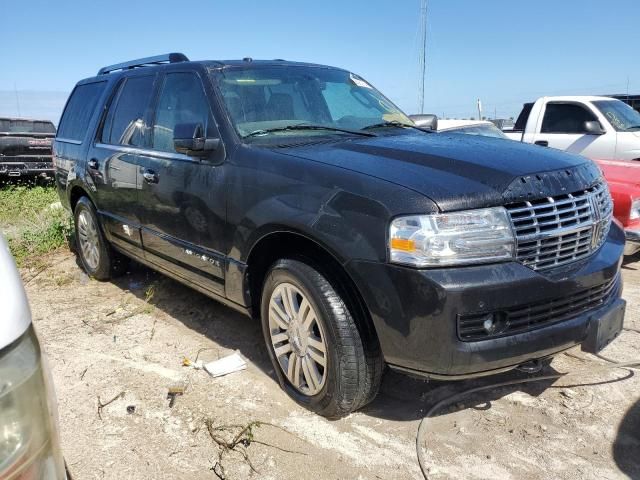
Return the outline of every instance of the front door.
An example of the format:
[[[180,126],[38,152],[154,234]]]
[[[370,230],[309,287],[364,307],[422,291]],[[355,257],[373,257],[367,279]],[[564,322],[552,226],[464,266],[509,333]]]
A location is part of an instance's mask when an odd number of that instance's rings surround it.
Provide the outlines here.
[[[142,234],[145,256],[148,260],[217,294],[224,294],[224,274],[225,266],[222,242],[223,229],[226,219],[225,191],[223,179],[225,166],[220,161],[221,148],[204,158],[192,157],[175,152],[173,141],[173,134],[176,124],[201,123],[208,137],[219,137],[201,79],[196,72],[174,72],[165,74],[162,79],[152,128],[150,149],[140,156],[138,175],[140,186],[138,201],[143,223]]]
[[[595,114],[581,104],[569,102],[550,102],[546,105],[539,131],[534,138],[533,143],[554,148],[581,155],[594,159],[612,159],[615,154],[615,132],[608,132],[603,135],[587,134],[584,125],[586,121],[599,121]],[[609,130],[609,126],[601,123],[602,127]]]
[[[95,143],[90,148],[87,165],[87,173],[94,182],[98,208],[102,223],[112,243],[123,249],[141,255],[140,218],[137,206],[138,184],[138,156],[149,140],[147,127],[151,119],[151,103],[156,75],[138,75],[123,79],[116,88],[110,101]]]

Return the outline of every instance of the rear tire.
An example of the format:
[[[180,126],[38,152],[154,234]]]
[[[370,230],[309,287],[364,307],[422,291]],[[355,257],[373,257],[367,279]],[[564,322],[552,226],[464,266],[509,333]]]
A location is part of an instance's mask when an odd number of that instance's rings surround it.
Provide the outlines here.
[[[267,349],[281,386],[290,397],[302,406],[321,415],[332,418],[344,416],[363,406],[374,398],[378,390],[382,369],[382,358],[377,349],[366,349],[356,324],[345,301],[323,275],[306,263],[290,259],[283,259],[276,262],[267,274],[263,286],[261,304],[261,320]]]
[[[98,219],[95,208],[92,203],[87,197],[83,196],[78,201],[74,209],[75,237],[77,254],[84,268],[88,275],[99,280],[107,280],[125,272],[128,265],[128,259],[112,249],[105,237]]]

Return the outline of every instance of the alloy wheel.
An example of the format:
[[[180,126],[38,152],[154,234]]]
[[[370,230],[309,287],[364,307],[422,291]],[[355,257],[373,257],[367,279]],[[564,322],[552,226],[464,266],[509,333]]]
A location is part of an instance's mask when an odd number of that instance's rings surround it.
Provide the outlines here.
[[[78,216],[77,226],[78,230],[80,247],[83,258],[90,269],[93,270],[97,269],[99,262],[99,240],[97,227],[90,213],[86,210],[82,210]]]
[[[324,386],[327,374],[327,348],[326,339],[322,325],[315,310],[303,292],[292,283],[281,283],[274,290],[269,301],[269,332],[275,355],[282,370],[292,385],[301,393],[311,396],[317,394]]]

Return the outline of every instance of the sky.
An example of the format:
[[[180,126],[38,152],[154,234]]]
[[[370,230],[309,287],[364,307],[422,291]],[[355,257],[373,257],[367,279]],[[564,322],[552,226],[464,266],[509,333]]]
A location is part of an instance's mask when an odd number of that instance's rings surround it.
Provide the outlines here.
[[[364,77],[408,113],[418,113],[420,0],[339,0],[309,1],[295,0],[175,1],[117,0],[103,1],[0,0],[0,15],[3,35],[0,47],[0,115],[48,118],[57,121],[69,93],[78,80],[94,75],[102,66],[136,58],[176,51],[184,53],[191,59],[280,58],[332,65],[347,69]],[[529,0],[428,0],[425,93],[425,112],[456,119],[477,116],[476,99],[482,100],[483,116],[503,118],[517,115],[523,103],[544,95],[640,93],[640,64],[638,60],[640,0]]]

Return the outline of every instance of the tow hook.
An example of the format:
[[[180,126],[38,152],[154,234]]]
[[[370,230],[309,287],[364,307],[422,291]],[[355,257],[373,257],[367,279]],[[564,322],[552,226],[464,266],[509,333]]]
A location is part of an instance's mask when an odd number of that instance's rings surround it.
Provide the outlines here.
[[[537,373],[542,370],[543,364],[541,361],[536,359],[537,360],[532,360],[522,364],[515,368],[518,370],[526,373],[531,374]]]

